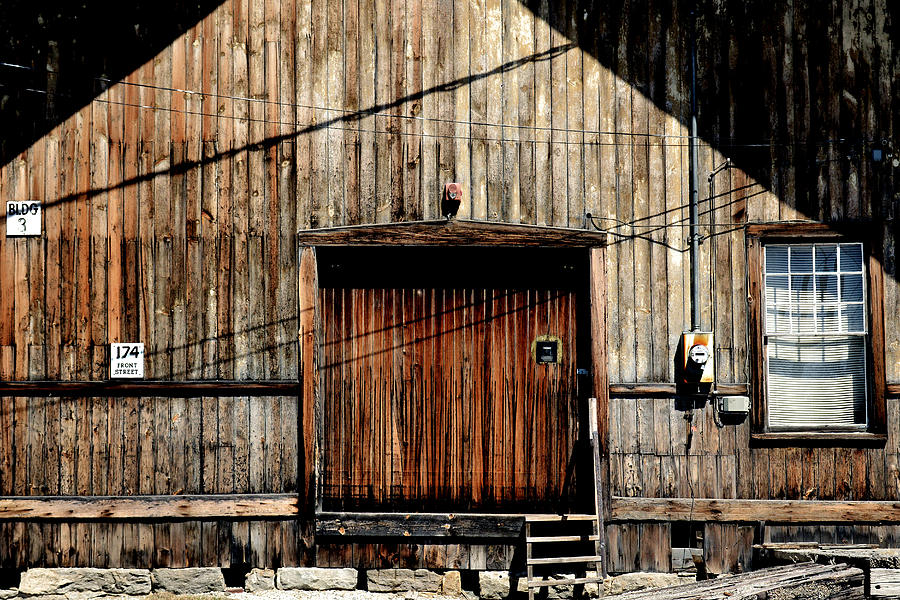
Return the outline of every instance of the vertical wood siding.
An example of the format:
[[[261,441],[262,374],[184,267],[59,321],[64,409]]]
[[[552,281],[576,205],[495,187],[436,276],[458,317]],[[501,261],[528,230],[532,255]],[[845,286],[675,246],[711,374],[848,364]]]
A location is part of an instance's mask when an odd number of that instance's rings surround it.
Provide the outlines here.
[[[0,442],[0,496],[109,496],[292,492],[298,489],[298,454],[296,398],[285,397],[127,398],[0,398],[0,419],[4,433]],[[239,566],[243,564],[290,565],[303,561],[296,520],[275,521],[91,522],[37,522],[8,521],[0,523],[0,539],[4,540],[0,558],[1,567],[52,566],[182,566],[212,564]]]
[[[297,491],[298,455],[296,399],[291,397],[119,398],[6,398],[0,404],[0,422],[6,425],[0,445],[0,496],[104,496],[254,493],[289,493]]]
[[[659,497],[754,498],[828,500],[900,500],[900,473],[897,466],[900,459],[900,445],[896,425],[900,416],[900,403],[895,397],[887,400],[887,441],[870,448],[860,447],[750,447],[750,422],[721,424],[710,405],[689,413],[672,410],[673,399],[667,398],[613,398],[610,402],[610,487],[612,495]]]
[[[100,567],[184,567],[202,565],[243,568],[249,565],[264,565],[269,568],[296,565],[304,559],[298,551],[298,524],[296,520],[254,521],[196,521],[188,520],[175,523],[121,522],[100,523],[30,522],[0,522],[0,539],[3,543],[0,552],[0,568],[93,566]]]
[[[495,220],[583,227],[589,210],[616,239],[606,261],[610,280],[610,363],[611,381],[667,381],[673,376],[670,354],[686,321],[685,246],[688,90],[684,78],[689,20],[682,4],[640,7],[615,4],[502,2],[482,4],[360,1],[351,3],[224,2],[146,62],[0,166],[0,199],[41,199],[45,206],[45,234],[39,239],[0,239],[4,278],[20,283],[0,291],[0,344],[15,348],[12,377],[102,378],[109,341],[141,339],[150,347],[149,378],[296,378],[296,252],[292,236],[300,228],[436,217],[441,186],[450,179],[464,184],[462,215]],[[900,381],[900,330],[897,286],[894,169],[871,160],[871,148],[893,149],[897,55],[892,39],[897,10],[884,0],[862,0],[826,9],[802,2],[764,11],[752,3],[704,8],[698,15],[701,146],[701,250],[702,325],[716,329],[722,381],[747,381],[744,240],[739,226],[748,220],[822,219],[840,225],[841,219],[878,219],[873,234],[888,277],[885,293],[888,380]],[[716,177],[716,198],[708,200],[703,176],[728,156],[737,166]]]
[[[551,509],[562,501],[571,504],[575,498],[574,463],[579,422],[575,379],[576,293],[564,290],[450,289],[331,289],[321,290],[324,330],[323,367],[325,451],[323,491],[326,510],[388,509],[470,511]],[[531,355],[531,343],[540,334],[559,337],[560,365],[537,365]]]
[[[299,323],[297,229],[437,217],[441,184],[459,180],[466,194],[459,216],[583,228],[588,210],[614,239],[607,255],[609,375],[612,382],[672,381],[672,352],[688,318],[686,240],[689,2],[403,0],[226,0],[168,38],[145,40],[153,58],[128,65],[123,79],[109,86],[81,55],[72,62],[48,40],[13,37],[9,54],[35,70],[13,95],[41,105],[46,119],[22,125],[37,134],[0,163],[0,201],[40,199],[45,208],[41,238],[0,237],[0,379],[105,379],[110,341],[142,341],[148,346],[147,376],[154,379],[297,379]],[[897,4],[887,0],[794,1],[785,3],[705,3],[698,12],[701,145],[702,324],[716,331],[720,382],[748,381],[745,222],[798,219],[870,222],[873,247],[884,267],[885,367],[888,382],[900,383],[900,319],[896,170],[869,157],[877,144],[898,151],[896,120],[900,107]],[[252,449],[220,464],[237,489],[291,487],[288,472],[272,480],[249,457],[261,449],[254,429],[294,417],[299,407],[282,399],[47,400],[6,398],[0,411],[0,484],[14,494],[30,494],[32,484],[83,495],[111,489],[178,490],[152,467],[145,446],[111,446],[107,456],[88,449],[142,433],[137,424],[162,424],[173,413],[194,416],[159,429],[182,443],[213,430]],[[669,398],[610,401],[611,489],[618,494],[743,497],[897,498],[900,488],[896,442],[897,400],[888,402],[888,444],[884,449],[750,448],[748,426],[717,428],[709,410],[695,411],[693,445],[685,452],[686,423]],[[92,524],[55,525],[3,524],[2,564],[39,564],[47,539],[75,539],[67,564],[102,563]],[[278,550],[245,540],[261,540],[260,524],[238,523],[200,529],[204,543],[188,562],[269,560]],[[147,555],[157,562],[185,525],[109,526],[108,534],[134,565]],[[369,547],[352,550],[362,563],[438,560],[432,552]],[[395,451],[380,469],[364,470],[354,454],[341,468],[372,479],[371,494],[392,493]],[[75,79],[99,91],[69,112],[58,112]],[[728,156],[737,166],[717,176],[715,197],[707,198],[704,176]],[[359,431],[360,443],[384,446],[395,431],[383,427]],[[633,546],[622,546],[621,564],[633,569],[647,558]],[[135,459],[138,467],[103,479],[104,464]],[[200,469],[201,489],[218,489],[218,472]],[[35,439],[44,426],[46,446],[14,444],[13,439]],[[439,471],[460,494],[464,477]],[[400,372],[414,368],[395,355],[390,366]],[[507,438],[488,427],[481,440]],[[360,362],[353,345],[343,355]],[[360,404],[358,418],[375,418]]]

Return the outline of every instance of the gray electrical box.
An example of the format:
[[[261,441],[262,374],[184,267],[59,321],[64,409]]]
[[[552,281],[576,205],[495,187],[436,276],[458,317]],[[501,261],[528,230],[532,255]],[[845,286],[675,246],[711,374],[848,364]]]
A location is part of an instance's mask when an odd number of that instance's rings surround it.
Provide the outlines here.
[[[722,396],[717,399],[718,405],[717,407],[720,413],[741,414],[745,414],[749,413],[750,407],[750,400],[748,396]]]

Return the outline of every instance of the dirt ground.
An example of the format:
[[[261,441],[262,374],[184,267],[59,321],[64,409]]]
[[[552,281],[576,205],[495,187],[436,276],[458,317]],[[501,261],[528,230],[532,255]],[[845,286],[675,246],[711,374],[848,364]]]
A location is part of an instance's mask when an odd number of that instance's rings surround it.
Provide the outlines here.
[[[167,593],[155,593],[142,597],[142,600],[459,600],[461,598],[423,592],[415,592],[393,593],[371,592],[361,590],[345,591],[331,590],[323,591],[267,590],[256,592],[226,592],[211,594],[196,594],[182,595]],[[475,600],[476,596],[468,592],[464,592],[468,600]],[[120,595],[116,600],[123,600]]]

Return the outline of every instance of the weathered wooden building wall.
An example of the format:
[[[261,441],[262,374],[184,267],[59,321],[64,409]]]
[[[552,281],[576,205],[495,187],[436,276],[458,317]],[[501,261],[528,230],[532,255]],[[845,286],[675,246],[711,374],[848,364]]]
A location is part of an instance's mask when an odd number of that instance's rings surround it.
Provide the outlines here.
[[[182,28],[139,32],[135,63],[115,63],[123,78],[109,86],[106,62],[128,50],[120,46],[72,58],[62,33],[13,38],[9,61],[30,68],[4,88],[9,112],[33,102],[25,134],[4,145],[0,199],[42,201],[45,211],[41,238],[0,238],[0,377],[5,380],[105,380],[110,341],[147,343],[147,378],[177,382],[197,379],[298,380],[298,229],[438,217],[442,183],[460,181],[465,194],[460,217],[589,228],[588,211],[613,240],[607,253],[609,374],[612,384],[672,382],[674,347],[689,318],[686,243],[689,3],[646,0],[607,2],[384,0],[229,0],[184,18]],[[896,261],[896,169],[871,160],[871,148],[897,149],[899,10],[888,0],[704,3],[697,9],[702,178],[729,156],[736,166],[715,178],[714,206],[702,190],[702,324],[716,331],[719,381],[748,383],[746,222],[803,219],[867,223],[884,268],[885,362],[888,383],[900,383],[900,297]],[[311,473],[292,444],[302,432],[298,407],[287,398],[135,399],[107,398],[43,399],[3,398],[2,489],[8,495],[279,491],[303,490]],[[639,387],[610,401],[610,485],[612,496],[896,499],[898,489],[897,398],[888,401],[889,439],[885,448],[749,448],[749,425],[718,427],[709,410],[695,411],[692,444],[686,449],[685,419],[670,397],[641,397]],[[163,564],[182,524],[80,524],[78,550],[66,560],[38,553],[43,535],[65,537],[68,526],[7,521],[0,528],[14,552],[2,564],[104,564],[102,526],[123,540],[122,558],[108,564],[139,564],[147,551]],[[182,556],[185,563],[221,561],[274,564],[316,560],[292,522],[267,522],[268,540],[284,540],[277,552],[252,533],[259,522],[236,521]],[[265,475],[242,474],[222,483],[223,464],[158,461],[146,483],[140,456],[149,446],[131,443],[133,430],[154,440],[183,440],[187,458],[226,448],[236,462],[265,454]],[[668,525],[612,525],[619,565],[666,569]],[[423,546],[359,549],[359,562],[425,564]],[[70,102],[86,80],[97,92],[82,104]],[[636,542],[641,526],[656,543],[650,550]],[[6,26],[33,26],[30,13]],[[271,427],[280,422],[284,438],[272,442]],[[41,431],[59,441],[38,448]]]

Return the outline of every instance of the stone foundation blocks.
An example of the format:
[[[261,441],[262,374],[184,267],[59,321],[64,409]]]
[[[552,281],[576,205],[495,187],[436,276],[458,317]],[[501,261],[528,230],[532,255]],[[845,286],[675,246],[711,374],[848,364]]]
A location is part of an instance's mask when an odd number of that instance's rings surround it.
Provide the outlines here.
[[[217,567],[201,567],[197,568],[168,568],[156,569],[152,571],[152,581],[154,589],[160,591],[166,591],[177,594],[199,594],[225,591],[225,582],[221,569]]]
[[[442,577],[441,594],[445,596],[456,597],[462,597],[463,595],[461,576],[460,571],[449,571],[444,573]]]
[[[500,600],[509,596],[513,586],[517,592],[527,593],[527,581],[525,577],[510,576],[509,571],[482,571],[478,573],[479,577],[480,598],[488,600]]]
[[[674,586],[693,582],[695,578],[688,578],[669,573],[635,572],[607,578],[604,582],[605,595],[615,595],[645,589],[653,589]]]
[[[367,583],[367,590],[375,592],[422,592],[437,593],[441,591],[443,580],[442,574],[425,569],[379,569],[366,571]]]
[[[19,589],[19,596],[55,596],[72,600],[84,600],[90,598],[109,595],[145,595],[151,593],[151,576],[149,570],[139,569],[62,568],[36,568],[27,570],[22,574]]]
[[[274,570],[270,569],[264,569],[254,568],[246,575],[244,589],[245,591],[250,593],[275,589],[275,584],[276,574]]]
[[[479,575],[480,598],[484,600],[499,600],[527,594],[527,578],[523,575],[510,574],[506,571],[481,571]],[[550,600],[563,600],[573,598],[575,586],[571,585],[558,585],[536,589],[536,595],[546,598]],[[595,583],[582,584],[584,592],[588,597],[595,598],[599,597],[599,586]],[[553,579],[572,579],[575,575],[561,574],[554,574]]]
[[[357,588],[358,573],[356,569],[350,568],[319,568],[315,567],[305,568],[286,568],[278,568],[275,582],[278,589],[287,590],[302,590],[313,591],[336,590],[353,590]]]

